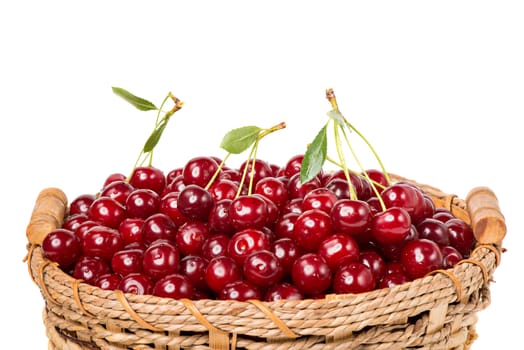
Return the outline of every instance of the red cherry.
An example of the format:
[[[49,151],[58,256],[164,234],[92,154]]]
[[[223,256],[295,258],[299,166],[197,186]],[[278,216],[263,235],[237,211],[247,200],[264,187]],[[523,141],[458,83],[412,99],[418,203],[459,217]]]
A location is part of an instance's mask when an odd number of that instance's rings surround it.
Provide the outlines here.
[[[306,210],[316,209],[321,210],[329,214],[338,198],[335,193],[330,190],[326,188],[322,187],[315,189],[305,195],[302,202],[302,211],[308,211]]]
[[[90,194],[84,194],[77,197],[72,201],[71,202],[69,206],[69,215],[79,214],[80,213],[87,214],[89,208],[93,202],[96,198],[94,195]]]
[[[330,214],[333,225],[333,231],[350,235],[358,235],[366,231],[370,226],[372,219],[372,214],[371,209],[368,203],[360,200],[340,199],[334,204]]]
[[[180,259],[180,254],[178,250],[174,245],[164,242],[159,241],[158,243],[153,244],[147,248],[143,254],[143,269],[145,273],[153,279],[157,280],[165,276],[178,272]]]
[[[120,233],[125,246],[126,245],[137,242],[143,242],[142,230],[144,222],[144,219],[138,218],[126,218],[120,223],[118,230]]]
[[[269,199],[279,208],[283,206],[287,202],[288,198],[288,193],[287,186],[280,178],[272,177],[265,177],[258,181],[255,187],[254,193],[259,194]]]
[[[110,261],[115,253],[123,248],[124,244],[121,235],[117,230],[104,226],[99,225],[91,228],[87,231],[82,243],[82,250],[85,256],[98,257],[108,262]]]
[[[93,202],[89,208],[88,213],[90,219],[99,223],[102,225],[107,226],[113,228],[118,228],[119,224],[126,218],[126,212],[123,206],[113,198],[105,197],[99,197]]]
[[[221,256],[227,256],[227,249],[230,239],[228,235],[222,234],[215,234],[215,235],[208,237],[204,242],[202,246],[201,255],[209,261],[216,257]]]
[[[371,250],[367,250],[360,253],[359,262],[365,265],[369,268],[373,275],[374,280],[378,283],[382,279],[385,274],[386,270],[386,263],[380,254],[375,251]]]
[[[295,241],[290,238],[285,237],[275,240],[272,246],[272,251],[279,260],[282,267],[284,276],[290,275],[292,267],[295,261],[302,253]]]
[[[75,232],[78,227],[82,223],[89,220],[89,218],[87,214],[81,213],[77,213],[79,214],[75,214],[67,216],[64,220],[63,225],[62,223],[62,228],[70,231]]]
[[[464,258],[468,258],[476,242],[473,232],[470,226],[466,224],[463,220],[456,218],[446,221],[445,225],[447,226],[449,234],[449,241],[450,245],[454,247],[462,254]]]
[[[262,179],[271,176],[273,176],[271,167],[266,161],[257,158],[254,163],[253,184],[256,185]],[[253,161],[245,161],[240,165],[239,170],[242,174],[247,164],[248,177],[250,177],[252,173]]]
[[[113,173],[108,176],[104,182],[102,188],[105,187],[111,183],[115,181],[125,181],[127,176],[121,173]]]
[[[297,258],[293,266],[291,275],[294,285],[304,294],[313,295],[323,293],[330,287],[332,280],[332,273],[326,261],[320,255],[313,253],[307,253]]]
[[[210,193],[198,185],[191,184],[188,185],[179,193],[177,206],[179,211],[190,220],[207,221],[209,215],[214,205],[214,200]]]
[[[247,281],[242,280],[238,280],[233,282],[226,284],[219,294],[217,299],[224,300],[233,300],[242,301],[253,300],[258,300],[262,299],[262,294],[259,288],[251,283]]]
[[[267,235],[262,231],[254,229],[245,229],[234,234],[228,242],[227,255],[233,259],[238,265],[243,265],[247,256],[256,251],[263,250],[271,250],[271,243]]]
[[[206,186],[213,176],[218,169],[218,165],[215,159],[208,157],[194,157],[188,161],[184,167],[182,172],[184,179],[184,183],[187,185],[196,185],[203,188]]]
[[[298,217],[294,225],[293,236],[297,243],[303,250],[311,252],[316,251],[323,240],[331,234],[331,220],[329,215],[320,209],[313,209],[304,212]]]
[[[212,196],[215,202],[224,199],[228,199],[232,200],[235,198],[238,191],[238,183],[225,179],[219,179],[210,186],[208,190]]]
[[[347,263],[341,266],[336,272],[333,278],[333,291],[338,294],[357,293],[361,293],[370,291],[374,289],[376,284],[373,274],[367,266],[361,263],[355,262]]]
[[[129,293],[138,295],[142,295],[151,294],[154,284],[150,277],[142,273],[132,273],[122,278],[117,288],[125,293]]]
[[[101,258],[88,256],[81,256],[77,261],[74,268],[73,273],[73,277],[80,280],[92,285],[95,285],[97,279],[102,275],[110,272],[110,268],[108,264],[103,260]]]
[[[359,262],[360,249],[356,241],[351,236],[340,234],[332,234],[321,242],[318,248],[318,254],[324,258],[332,271],[335,271],[341,264],[348,262]]]
[[[259,287],[266,287],[280,282],[283,276],[283,268],[278,257],[273,252],[266,250],[261,250],[251,253],[245,260],[243,266],[243,273],[246,280]]]
[[[126,200],[128,196],[134,189],[132,185],[127,182],[122,180],[123,181],[116,181],[112,182],[103,188],[100,194],[100,197],[109,197],[115,199],[119,204],[125,205]]]
[[[416,239],[407,243],[404,247],[401,253],[401,261],[408,276],[413,279],[419,278],[434,270],[442,268],[443,258],[440,248],[435,242],[427,239]]]
[[[172,274],[164,277],[157,281],[154,285],[152,290],[152,294],[157,296],[176,299],[180,299],[185,298],[189,299],[193,298],[194,292],[194,288],[191,282],[187,277],[180,274]]]
[[[120,282],[122,278],[121,276],[115,273],[107,273],[102,275],[97,278],[94,285],[104,290],[113,290],[117,289]]]
[[[77,237],[80,241],[80,243],[82,243],[86,234],[89,229],[95,226],[99,226],[100,224],[99,223],[92,220],[87,220],[78,225],[74,232]]]
[[[450,243],[449,232],[448,228],[445,224],[440,221],[436,219],[430,218],[426,218],[419,222],[416,226],[420,238],[424,238],[429,239],[435,242],[441,246],[445,246]]]
[[[143,256],[143,251],[140,249],[124,249],[115,253],[111,259],[111,265],[112,271],[122,276],[127,275],[131,273],[139,273],[143,272],[142,264]]]
[[[73,231],[61,228],[59,228],[50,232],[44,239],[42,243],[42,249],[45,257],[50,260],[57,263],[63,270],[67,270],[73,266],[81,254],[81,243]]]
[[[283,168],[284,175],[290,178],[294,175],[300,172],[304,156],[304,154],[297,154],[288,160]]]
[[[161,239],[165,239],[174,242],[176,238],[177,228],[173,221],[167,215],[160,213],[152,214],[152,215],[145,219],[142,228],[142,236],[144,243],[149,244],[155,241]]]
[[[264,300],[270,302],[270,301],[289,300],[301,300],[305,298],[298,288],[293,285],[289,283],[284,282],[284,283],[274,285],[269,288],[266,292],[264,296]]]
[[[371,222],[371,231],[374,238],[381,244],[394,244],[402,242],[407,238],[411,229],[411,218],[408,212],[402,208],[398,207],[391,207],[382,212],[375,214]]]
[[[388,274],[383,277],[379,284],[379,288],[392,288],[396,286],[404,284],[410,281],[410,278],[404,273],[396,272],[394,273]]]
[[[229,212],[229,216],[232,226],[238,231],[249,228],[260,229],[267,223],[267,204],[263,199],[257,196],[242,195],[233,200],[230,206]]]
[[[125,202],[125,207],[126,213],[128,217],[145,219],[151,215],[157,213],[160,205],[160,197],[157,193],[150,189],[136,189],[130,193]]]
[[[205,274],[205,279],[206,283],[210,289],[216,293],[220,293],[224,287],[228,284],[242,279],[242,273],[241,269],[237,263],[231,258],[226,256],[220,256],[212,259],[208,264]]]
[[[159,195],[163,192],[164,188],[166,185],[166,178],[164,173],[160,169],[150,166],[139,166],[134,169],[129,181],[130,185],[137,189],[149,189],[155,192]]]
[[[424,204],[424,199],[422,191],[410,183],[397,183],[388,187],[381,192],[381,195],[387,208],[396,207],[400,207],[407,211],[411,218],[412,222],[416,224],[423,218],[425,205]]]
[[[300,174],[298,173],[290,177],[288,185],[288,195],[290,199],[299,198],[304,198],[306,194],[317,188],[321,187],[321,183],[318,177],[316,177],[305,183],[301,183]]]
[[[200,256],[194,255],[188,255],[180,260],[179,273],[187,277],[194,287],[202,291],[207,289],[207,286],[205,282],[205,272],[208,264],[208,260]]]
[[[205,223],[197,221],[192,221],[186,223],[180,227],[176,233],[176,244],[180,251],[184,255],[201,255],[202,247],[206,239],[210,236],[207,225]]]
[[[277,238],[293,238],[294,225],[296,221],[300,215],[300,213],[291,212],[280,216],[277,220],[274,226],[274,231]]]
[[[173,221],[177,227],[179,227],[189,220],[187,217],[182,214],[178,208],[178,202],[179,192],[171,192],[166,194],[161,198],[159,206],[159,212],[164,214],[170,217]]]
[[[215,233],[219,233],[228,235],[232,235],[235,230],[231,222],[229,215],[229,211],[232,201],[233,200],[227,199],[223,199],[217,202],[210,212],[208,219],[208,223],[209,231]]]
[[[452,246],[442,246],[441,249],[443,260],[442,266],[444,270],[445,269],[451,268],[457,264],[457,263],[463,259],[462,255],[457,249]]]

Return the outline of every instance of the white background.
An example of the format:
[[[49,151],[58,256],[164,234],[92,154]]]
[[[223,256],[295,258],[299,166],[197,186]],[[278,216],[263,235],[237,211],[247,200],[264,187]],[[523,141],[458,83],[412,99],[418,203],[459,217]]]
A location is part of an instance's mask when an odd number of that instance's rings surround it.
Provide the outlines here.
[[[477,328],[479,337],[472,349],[515,348],[521,339],[522,222],[522,153],[524,144],[520,126],[524,111],[524,11],[520,1],[474,1],[260,2],[149,2],[117,1],[61,2],[47,0],[2,2],[0,8],[0,140],[2,149],[0,215],[2,221],[1,282],[2,342],[12,341],[25,349],[44,349],[48,345],[41,319],[43,301],[22,260],[26,252],[25,229],[37,194],[43,188],[56,185],[64,190],[70,199],[82,193],[95,193],[110,172],[129,172],[153,125],[155,114],[139,112],[111,93],[111,86],[121,86],[158,105],[170,90],[186,103],[183,109],[173,117],[156,152],[154,165],[168,171],[195,155],[225,155],[219,146],[223,134],[232,128],[253,124],[266,128],[285,120],[287,128],[268,137],[260,146],[259,156],[280,165],[297,153],[302,153],[326,119],[329,104],[324,98],[324,88],[334,87],[342,112],[375,146],[388,170],[464,197],[474,186],[488,186],[496,192],[509,229],[504,244],[508,250],[495,274],[496,283],[491,284],[492,305],[480,313]],[[370,158],[364,158],[365,165],[374,166]],[[234,158],[231,162],[238,164],[244,159]]]

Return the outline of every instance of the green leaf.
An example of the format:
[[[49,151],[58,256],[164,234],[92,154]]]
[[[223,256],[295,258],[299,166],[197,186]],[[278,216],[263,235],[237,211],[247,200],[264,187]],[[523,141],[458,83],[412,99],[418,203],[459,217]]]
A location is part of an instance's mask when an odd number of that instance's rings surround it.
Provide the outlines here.
[[[142,111],[157,110],[159,109],[152,103],[142,98],[136,96],[126,90],[122,88],[116,87],[112,87],[112,91],[117,95],[125,100],[136,108]]]
[[[304,155],[300,172],[300,177],[301,183],[306,183],[314,178],[322,169],[322,167],[327,157],[327,123],[318,133],[313,141],[309,146]]]
[[[144,146],[143,151],[144,153],[148,153],[152,151],[158,143],[165,128],[167,124],[167,123],[163,122],[154,130],[146,142]]]
[[[344,117],[340,112],[340,111],[334,109],[327,112],[327,114],[329,117],[342,125],[346,124],[345,123],[345,119]]]
[[[246,126],[240,128],[234,129],[230,131],[223,137],[220,147],[230,153],[236,154],[240,154],[251,146],[258,138],[259,134],[262,129],[256,126]]]

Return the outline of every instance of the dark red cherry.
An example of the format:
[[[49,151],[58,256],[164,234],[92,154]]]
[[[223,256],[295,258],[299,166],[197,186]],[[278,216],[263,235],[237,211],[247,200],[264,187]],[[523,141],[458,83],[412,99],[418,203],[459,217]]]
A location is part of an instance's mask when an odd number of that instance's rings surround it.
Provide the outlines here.
[[[261,159],[255,159],[254,164],[254,172],[252,172],[253,168],[253,161],[246,161],[241,164],[238,170],[242,173],[247,165],[247,178],[250,179],[253,173],[253,185],[256,185],[262,179],[266,177],[273,176],[271,167],[270,167],[269,163]]]
[[[125,205],[125,209],[127,217],[136,218],[140,218],[145,219],[151,215],[156,213],[159,211],[160,201],[160,197],[157,193],[150,189],[136,189],[130,193],[126,200]]]
[[[207,221],[209,215],[215,203],[210,193],[202,187],[192,184],[188,185],[179,193],[177,206],[179,211],[190,220]]]
[[[224,300],[234,300],[238,301],[257,300],[262,300],[262,294],[260,288],[247,281],[239,280],[226,284],[219,294],[217,299]]]
[[[110,272],[110,268],[107,262],[97,257],[85,256],[81,256],[77,261],[74,267],[73,273],[73,277],[80,280],[92,285],[95,285],[97,279],[102,275]]]
[[[180,256],[179,250],[172,244],[166,242],[158,241],[147,248],[143,254],[143,269],[146,274],[155,280],[159,279],[170,274],[177,273],[179,268]]]
[[[153,289],[154,283],[148,275],[141,273],[132,273],[122,278],[117,288],[125,293],[129,293],[138,295],[142,295],[151,294]]]
[[[123,249],[115,253],[111,259],[111,265],[112,271],[122,276],[127,275],[131,273],[143,272],[142,264],[143,256],[143,251],[140,249]]]
[[[388,274],[383,277],[379,284],[379,288],[392,288],[396,286],[404,284],[410,281],[410,278],[404,273],[396,272],[394,273]]]
[[[161,239],[165,239],[174,242],[176,238],[177,228],[176,226],[169,216],[161,213],[157,213],[152,215],[145,219],[142,228],[142,235],[144,243],[150,244],[157,240]]]
[[[382,279],[385,274],[386,270],[386,262],[380,254],[375,251],[371,250],[365,250],[360,253],[359,262],[365,265],[369,268],[373,275],[374,279],[377,283]]]
[[[89,218],[87,214],[81,213],[77,213],[79,214],[75,214],[67,216],[64,220],[62,227],[64,229],[74,232],[78,227],[82,223],[89,220]]]
[[[75,233],[69,230],[61,228],[59,228],[50,232],[44,239],[42,243],[42,249],[45,257],[50,260],[57,263],[62,269],[66,271],[73,266],[81,254],[81,243]]]
[[[220,293],[224,287],[228,284],[242,279],[242,271],[240,267],[232,258],[225,256],[219,256],[209,261],[205,274],[205,279],[206,283],[210,289],[216,293]]]
[[[194,294],[194,287],[188,277],[180,274],[172,274],[164,277],[158,280],[154,285],[152,290],[152,294],[156,296],[168,298],[179,299],[185,298],[192,299]]]
[[[78,225],[74,232],[75,234],[82,243],[86,234],[89,229],[95,226],[99,226],[100,224],[99,223],[92,220],[87,220]]]
[[[280,216],[277,220],[274,226],[274,231],[277,238],[293,238],[294,225],[297,219],[301,214],[292,212]]]
[[[456,218],[446,221],[445,225],[447,226],[449,234],[449,239],[450,245],[454,247],[462,254],[464,258],[468,258],[476,242],[473,232],[470,226],[466,224],[463,220]]]
[[[210,235],[207,224],[202,222],[196,221],[191,221],[186,223],[179,228],[176,233],[176,244],[183,256],[184,255],[201,255],[202,247],[204,243]]]
[[[321,187],[320,179],[316,177],[305,183],[301,183],[300,174],[298,173],[289,178],[288,189],[288,193],[289,199],[300,198],[304,198],[306,194],[317,188]]]
[[[284,282],[284,283],[274,285],[270,287],[267,290],[264,296],[264,300],[270,302],[270,301],[289,300],[300,300],[304,299],[304,296],[297,287],[289,283]]]
[[[84,194],[78,196],[72,201],[71,202],[69,206],[69,215],[79,214],[80,213],[87,214],[89,208],[93,202],[96,198],[95,195],[91,194]]]
[[[216,234],[221,234],[232,235],[235,230],[230,220],[229,215],[229,211],[232,201],[231,199],[223,199],[216,202],[209,215],[208,219],[208,223],[209,231]]]
[[[426,218],[419,222],[416,226],[420,238],[424,238],[429,239],[435,242],[441,246],[447,246],[450,242],[449,231],[447,225],[438,220],[433,218]]]
[[[261,250],[251,253],[245,260],[243,266],[243,274],[246,280],[259,287],[266,287],[280,282],[283,276],[283,268],[278,257],[273,252],[266,250]]]
[[[109,175],[104,182],[102,188],[105,187],[111,183],[115,181],[125,181],[127,176],[121,173],[113,173]]]
[[[290,275],[292,267],[295,261],[302,253],[295,241],[288,237],[278,238],[280,239],[275,240],[272,246],[272,251],[279,260],[282,267],[284,276]]]
[[[454,267],[457,263],[463,259],[462,255],[457,249],[452,246],[444,246],[440,248],[442,253],[443,259],[443,269],[448,269]]]
[[[303,160],[304,156],[304,154],[297,154],[289,159],[286,163],[283,168],[283,175],[287,176],[289,178],[298,173],[300,173]]]
[[[381,192],[381,195],[387,208],[396,207],[400,207],[407,211],[410,216],[413,223],[416,224],[423,218],[425,207],[423,193],[418,188],[411,184],[403,183],[397,183],[388,187]]]
[[[212,196],[215,201],[216,202],[223,199],[228,199],[232,200],[236,197],[238,190],[238,183],[225,179],[219,179],[214,182],[209,188],[208,190]]]
[[[322,187],[315,189],[304,196],[302,203],[302,211],[308,211],[306,210],[316,209],[321,210],[329,214],[338,198],[335,193],[330,190],[326,188]]]
[[[125,205],[126,200],[129,195],[134,189],[132,185],[125,181],[114,181],[108,185],[103,188],[100,194],[101,197],[109,197],[114,199],[121,204]]]
[[[186,276],[190,281],[194,287],[200,290],[206,290],[207,286],[205,282],[205,272],[207,267],[208,261],[204,258],[200,256],[196,255],[189,255],[184,257],[180,260],[179,273]]]
[[[94,257],[98,257],[108,262],[110,261],[115,253],[123,248],[124,244],[120,233],[116,230],[102,225],[98,225],[91,228],[87,231],[82,243],[82,250],[84,255]]]
[[[416,239],[407,243],[404,247],[401,253],[401,261],[408,276],[413,279],[425,276],[428,273],[436,269],[442,268],[443,258],[440,248],[435,242],[427,239]]]
[[[98,277],[95,282],[95,286],[96,286],[104,290],[113,290],[117,289],[120,282],[122,278],[121,276],[115,273],[107,273]]]

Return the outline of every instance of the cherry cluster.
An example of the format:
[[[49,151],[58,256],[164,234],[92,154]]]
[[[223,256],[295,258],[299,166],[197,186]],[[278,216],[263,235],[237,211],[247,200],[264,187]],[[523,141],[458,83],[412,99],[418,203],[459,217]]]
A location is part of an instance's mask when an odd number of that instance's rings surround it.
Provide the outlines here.
[[[300,181],[300,172],[304,156],[300,154],[293,157],[282,167],[260,159],[246,161],[238,168],[222,167],[222,160],[215,157],[194,157],[183,166],[166,173],[152,166],[136,167],[129,179],[119,173],[108,176],[99,193],[80,195],[71,202],[63,226],[47,235],[42,245],[44,255],[73,277],[103,289],[176,298],[238,300],[255,299],[269,301],[286,299],[321,298],[330,293],[358,293],[395,286],[423,276],[436,269],[447,269],[469,255],[476,242],[471,229],[463,220],[454,217],[447,209],[436,208],[432,200],[415,184],[404,181],[389,184],[384,172],[369,169],[366,176],[351,172],[337,171],[322,171],[306,184]]]

